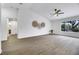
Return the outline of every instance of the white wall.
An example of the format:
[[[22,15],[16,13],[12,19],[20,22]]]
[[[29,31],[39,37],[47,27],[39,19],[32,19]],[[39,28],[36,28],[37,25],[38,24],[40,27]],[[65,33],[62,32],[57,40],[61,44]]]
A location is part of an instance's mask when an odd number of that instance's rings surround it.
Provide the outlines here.
[[[50,24],[49,20],[35,13],[34,13],[31,11],[24,8],[24,10],[22,7],[19,11],[18,18],[18,38],[22,38],[26,37],[24,38],[35,36],[44,35],[49,33],[50,28]],[[39,23],[44,22],[45,22],[45,28],[42,28],[40,29],[32,27],[32,22],[33,20],[37,20]]]
[[[11,18],[17,18],[17,9],[15,8],[11,8],[7,7],[9,8],[4,7],[6,8],[1,8],[2,12],[1,10],[2,14],[1,13],[2,17]]]
[[[17,9],[13,8],[1,8],[1,17],[2,29],[2,41],[5,40],[7,40],[8,26],[8,24],[7,26],[8,22],[8,18],[17,18]]]
[[[1,38],[2,40],[1,36],[2,34],[1,27],[1,3],[0,6],[0,55],[1,53]]]
[[[76,20],[79,19],[79,16],[74,16],[76,17],[65,18],[67,19],[62,19],[50,22],[52,23],[52,29],[53,29],[55,34],[67,35],[68,36],[79,37],[79,32],[67,32],[61,31],[61,23],[64,21],[72,20]]]

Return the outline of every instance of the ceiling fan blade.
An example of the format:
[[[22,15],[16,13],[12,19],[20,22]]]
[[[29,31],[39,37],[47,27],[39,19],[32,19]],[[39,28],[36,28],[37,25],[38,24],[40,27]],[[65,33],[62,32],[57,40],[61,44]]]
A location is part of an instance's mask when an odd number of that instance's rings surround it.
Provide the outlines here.
[[[50,13],[51,16],[57,14],[55,13]]]
[[[57,13],[60,14],[64,14],[64,12],[60,12],[62,13]]]
[[[52,14],[55,15],[56,15],[56,13]]]
[[[58,13],[57,16],[59,15]]]
[[[59,11],[58,9],[56,13],[58,13],[62,10],[59,9]]]

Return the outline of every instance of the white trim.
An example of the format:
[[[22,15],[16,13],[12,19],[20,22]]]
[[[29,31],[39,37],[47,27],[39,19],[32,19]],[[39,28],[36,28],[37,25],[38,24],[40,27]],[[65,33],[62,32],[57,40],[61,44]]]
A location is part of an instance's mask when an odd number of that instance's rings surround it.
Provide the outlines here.
[[[2,49],[0,49],[0,55],[2,53]]]
[[[48,33],[46,34],[37,35],[29,36],[24,35],[26,36],[17,36],[18,39],[27,38],[39,36],[50,34]]]

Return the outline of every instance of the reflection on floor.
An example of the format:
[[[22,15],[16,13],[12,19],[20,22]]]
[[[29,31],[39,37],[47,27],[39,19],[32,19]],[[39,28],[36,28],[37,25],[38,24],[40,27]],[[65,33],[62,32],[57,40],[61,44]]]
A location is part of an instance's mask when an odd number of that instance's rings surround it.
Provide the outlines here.
[[[68,55],[75,54],[79,54],[79,39],[70,37],[55,35],[49,35],[34,37],[30,38],[18,39],[17,40],[16,35],[13,35],[9,37],[7,41],[2,42],[2,51],[3,49],[2,55],[64,55],[64,54]]]

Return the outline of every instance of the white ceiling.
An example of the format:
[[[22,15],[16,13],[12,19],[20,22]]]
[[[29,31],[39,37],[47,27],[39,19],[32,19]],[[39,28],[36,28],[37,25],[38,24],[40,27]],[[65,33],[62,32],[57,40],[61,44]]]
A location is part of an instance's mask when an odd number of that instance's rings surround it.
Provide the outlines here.
[[[2,7],[6,8],[4,7],[9,8],[19,8],[23,7],[24,8],[28,8],[32,11],[41,15],[51,20],[59,19],[71,16],[79,15],[79,4],[77,3],[60,3],[62,4],[58,3],[25,3],[22,5],[21,5],[17,3],[9,3],[5,4],[6,3],[2,4]],[[55,8],[60,9],[65,13],[61,15],[60,14],[57,18],[57,16],[52,16],[54,15],[51,16],[50,14],[52,11],[53,13]]]
[[[33,4],[27,3],[25,3],[21,5],[18,3],[3,3],[1,4],[3,8],[18,8],[23,7],[28,8]]]

